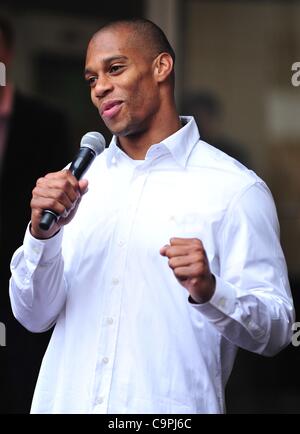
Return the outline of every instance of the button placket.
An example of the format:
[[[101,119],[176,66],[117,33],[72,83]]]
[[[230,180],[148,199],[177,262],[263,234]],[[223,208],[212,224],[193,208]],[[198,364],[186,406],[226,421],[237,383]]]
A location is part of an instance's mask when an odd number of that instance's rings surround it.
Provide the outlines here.
[[[112,241],[113,249],[111,256],[117,258],[115,265],[111,271],[111,289],[106,298],[105,307],[103,312],[104,316],[104,324],[106,324],[101,335],[101,342],[99,345],[98,375],[97,384],[95,388],[95,396],[105,396],[106,406],[108,408],[110,386],[112,379],[112,371],[114,362],[117,343],[118,330],[122,301],[122,293],[127,254],[130,243],[130,235],[135,218],[136,212],[141,194],[146,178],[146,174],[140,172],[140,176],[131,178],[128,194],[124,198],[122,205],[119,209],[118,216],[116,220],[116,230]]]

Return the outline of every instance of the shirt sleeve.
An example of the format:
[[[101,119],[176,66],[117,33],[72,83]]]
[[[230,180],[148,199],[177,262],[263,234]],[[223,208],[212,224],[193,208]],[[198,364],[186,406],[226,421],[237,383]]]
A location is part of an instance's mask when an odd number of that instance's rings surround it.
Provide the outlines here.
[[[63,233],[63,229],[51,239],[41,240],[34,238],[31,234],[28,226],[24,239],[23,245],[13,255],[11,263],[10,296],[13,313],[16,318],[24,327],[33,332],[42,332],[47,330],[53,326],[64,305],[66,297],[66,282],[64,276],[64,265],[61,250],[61,246]]]
[[[218,330],[224,337],[232,343],[247,350],[268,356],[272,356],[290,343],[294,318],[294,308],[288,280],[286,265],[279,238],[279,226],[274,202],[268,187],[262,182],[258,182],[243,191],[231,204],[227,211],[219,233],[220,276],[216,276],[216,290],[209,302],[202,304],[193,304],[193,307],[203,314]]]

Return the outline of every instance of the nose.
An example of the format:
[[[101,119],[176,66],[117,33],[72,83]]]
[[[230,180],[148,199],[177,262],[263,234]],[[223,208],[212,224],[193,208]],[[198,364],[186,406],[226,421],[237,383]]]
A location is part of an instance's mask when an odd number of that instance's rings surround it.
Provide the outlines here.
[[[97,98],[101,98],[111,91],[114,88],[110,79],[104,75],[100,76],[97,79],[97,80],[96,84],[94,88],[95,95]]]

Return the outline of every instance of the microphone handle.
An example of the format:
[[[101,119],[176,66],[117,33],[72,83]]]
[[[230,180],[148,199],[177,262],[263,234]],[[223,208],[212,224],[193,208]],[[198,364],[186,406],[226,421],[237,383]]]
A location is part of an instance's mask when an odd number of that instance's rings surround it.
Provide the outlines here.
[[[90,165],[96,156],[96,154],[93,149],[87,147],[83,147],[79,149],[79,150],[69,169],[74,176],[79,180]],[[39,224],[39,228],[46,231],[50,229],[54,223],[57,221],[60,216],[52,210],[44,210]]]
[[[39,228],[46,231],[50,229],[52,227],[53,223],[57,221],[59,217],[56,213],[50,210],[44,210],[39,224]]]

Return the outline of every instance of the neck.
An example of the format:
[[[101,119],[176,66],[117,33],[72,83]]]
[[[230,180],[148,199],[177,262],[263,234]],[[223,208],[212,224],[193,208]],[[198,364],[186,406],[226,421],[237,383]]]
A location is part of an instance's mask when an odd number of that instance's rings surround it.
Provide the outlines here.
[[[127,155],[133,159],[137,160],[141,160],[145,159],[146,154],[148,150],[152,145],[160,142],[168,137],[173,134],[181,128],[180,119],[175,109],[169,116],[161,117],[157,119],[153,126],[142,132],[127,136],[122,137],[118,137],[118,141],[121,148]]]

